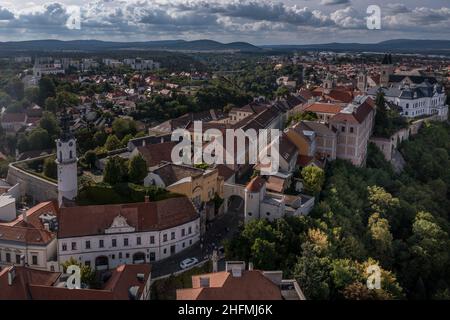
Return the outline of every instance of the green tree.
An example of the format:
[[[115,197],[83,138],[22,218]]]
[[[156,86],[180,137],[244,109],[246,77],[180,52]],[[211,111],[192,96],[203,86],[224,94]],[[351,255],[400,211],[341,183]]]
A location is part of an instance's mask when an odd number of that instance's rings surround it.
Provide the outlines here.
[[[257,268],[264,270],[273,270],[276,266],[274,257],[278,256],[277,255],[277,250],[275,242],[270,242],[264,239],[257,238],[253,244],[251,248],[251,255],[254,263]]]
[[[7,93],[14,99],[17,100],[22,100],[24,97],[24,85],[22,81],[19,79],[15,78],[11,80],[10,80],[6,88]]]
[[[39,101],[39,88],[35,87],[31,87],[26,89],[25,88],[24,95],[25,99],[26,99],[31,102],[36,103],[40,102]]]
[[[58,103],[56,99],[57,98],[52,97],[48,97],[47,99],[46,97],[44,104],[44,108],[45,110],[50,112],[55,113],[58,111]]]
[[[106,164],[104,171],[103,181],[111,185],[119,183],[126,182],[127,178],[127,167],[126,160],[117,156],[109,158]]]
[[[280,86],[276,91],[275,95],[280,98],[284,98],[288,96],[289,96],[290,92],[288,88],[284,86]]]
[[[99,130],[94,134],[93,139],[96,146],[104,146],[108,137],[108,136],[103,130]]]
[[[53,80],[47,77],[44,77],[39,80],[39,103],[43,106],[47,98],[56,96],[56,88],[54,83]]]
[[[47,158],[44,160],[43,171],[44,175],[48,177],[53,179],[57,179],[57,165],[54,159],[52,158]]]
[[[148,173],[147,164],[143,157],[139,154],[135,156],[129,161],[128,170],[128,176],[131,182],[133,182],[137,184],[141,184]]]
[[[369,218],[368,225],[368,231],[372,246],[373,250],[373,255],[377,258],[384,262],[390,261],[392,252],[392,245],[393,237],[390,231],[389,223],[387,219],[381,218],[379,213],[375,213]]]
[[[44,129],[39,127],[30,132],[30,133],[28,137],[28,146],[30,150],[40,150],[48,148],[51,144],[51,140],[49,135],[48,132]]]
[[[109,151],[115,150],[121,148],[122,146],[121,142],[120,141],[116,135],[112,134],[113,135],[109,135],[105,143],[105,148]]]
[[[302,169],[301,173],[306,191],[314,195],[316,195],[321,192],[325,179],[325,175],[324,170],[318,167],[314,166],[307,166]]]
[[[121,118],[116,118],[118,119],[115,119],[112,125],[113,132],[116,134],[119,139],[121,139],[128,134],[134,135],[137,131],[136,127],[136,123],[133,120]]]
[[[294,267],[294,277],[300,285],[307,299],[329,299],[331,290],[330,287],[330,270],[331,262],[329,258],[319,256],[311,243],[307,242],[302,244],[302,256],[298,258],[298,260]]]
[[[97,160],[97,156],[94,150],[89,150],[85,153],[84,158],[84,159],[87,165],[89,165],[90,169],[94,168]]]
[[[50,136],[53,137],[57,136],[59,134],[60,130],[58,123],[55,116],[51,112],[45,111],[43,114],[41,120],[40,118],[39,126],[47,131]]]
[[[86,286],[89,288],[93,288],[97,286],[98,285],[95,279],[95,272],[88,266],[79,262],[75,259],[72,256],[71,258],[60,265],[63,267],[63,272],[65,273],[67,272],[67,268],[72,265],[75,265],[79,267],[81,272],[81,281],[82,285]]]

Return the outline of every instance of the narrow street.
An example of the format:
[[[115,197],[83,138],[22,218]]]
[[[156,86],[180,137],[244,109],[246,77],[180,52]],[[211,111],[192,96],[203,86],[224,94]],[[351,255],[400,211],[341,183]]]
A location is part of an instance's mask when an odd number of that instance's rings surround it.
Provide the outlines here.
[[[232,238],[239,228],[240,213],[243,209],[241,204],[238,199],[231,202],[229,211],[208,224],[206,232],[204,236],[203,242],[198,243],[180,253],[177,254],[163,260],[152,263],[152,278],[156,278],[165,275],[173,273],[181,270],[179,263],[185,259],[194,257],[201,261],[208,257],[212,252],[215,246],[220,247],[223,240]],[[220,267],[224,263],[219,263]]]

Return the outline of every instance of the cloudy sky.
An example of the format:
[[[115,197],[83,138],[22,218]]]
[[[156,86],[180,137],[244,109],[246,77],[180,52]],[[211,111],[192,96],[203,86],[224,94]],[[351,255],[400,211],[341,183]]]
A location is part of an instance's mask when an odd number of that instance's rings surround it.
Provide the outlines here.
[[[95,39],[121,41],[138,41],[176,39],[211,39],[223,42],[246,41],[256,44],[298,44],[335,42],[377,42],[383,40],[400,38],[419,39],[450,39],[450,0],[287,0],[283,1],[255,0],[88,0],[33,0],[0,0],[0,41],[15,41],[37,39]],[[381,8],[381,30],[368,30],[366,25],[367,7],[374,4]],[[70,29],[65,26],[73,6],[79,6],[81,13],[81,29]]]

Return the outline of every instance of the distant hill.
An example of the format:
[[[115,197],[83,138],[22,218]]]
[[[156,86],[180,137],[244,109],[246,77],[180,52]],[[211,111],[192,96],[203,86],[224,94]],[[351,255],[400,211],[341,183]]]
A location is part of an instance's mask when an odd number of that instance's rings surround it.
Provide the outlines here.
[[[418,40],[397,39],[368,44],[356,43],[336,43],[293,45],[274,45],[256,46],[246,42],[241,42],[223,43],[211,40],[197,40],[193,41],[177,40],[169,40],[138,42],[118,42],[94,40],[75,40],[71,41],[49,40],[39,40],[12,42],[0,42],[0,52],[5,53],[9,53],[21,51],[57,51],[61,52],[68,51],[91,52],[118,50],[138,50],[169,51],[192,52],[207,52],[211,51],[220,52],[240,51],[241,52],[260,52],[281,51],[304,50],[321,50],[343,52],[353,51],[354,52],[383,52],[412,53],[445,54],[450,55],[450,40]]]
[[[222,43],[211,40],[200,40],[192,41],[176,40],[158,41],[136,42],[116,42],[93,40],[75,40],[71,41],[49,40],[33,40],[31,41],[9,42],[0,42],[0,51],[77,51],[86,52],[112,50],[143,50],[147,49],[152,50],[189,51],[245,51],[252,52],[261,51],[262,49],[253,45],[244,42]]]
[[[332,43],[320,44],[298,45],[284,45],[262,46],[266,49],[279,50],[318,50],[341,51],[354,51],[361,52],[365,51],[372,52],[385,52],[385,51],[402,53],[431,53],[450,54],[450,40],[420,40],[396,39],[371,44],[351,43]]]

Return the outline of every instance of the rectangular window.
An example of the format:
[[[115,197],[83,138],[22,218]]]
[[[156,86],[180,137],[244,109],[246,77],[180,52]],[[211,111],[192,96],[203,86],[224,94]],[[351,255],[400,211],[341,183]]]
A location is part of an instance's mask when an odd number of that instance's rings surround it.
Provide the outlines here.
[[[6,253],[6,262],[9,263],[11,262],[11,254],[10,253]]]
[[[72,250],[77,250],[77,247],[76,242],[72,242],[71,245]]]
[[[136,241],[137,243],[137,245],[141,245],[141,237],[137,237]]]
[[[167,234],[164,234],[163,237],[163,242],[166,242],[168,239]]]
[[[175,232],[171,232],[171,240],[174,240],[175,238]]]
[[[182,237],[186,236],[185,235],[185,229],[183,228],[181,232]]]
[[[349,131],[350,129],[350,133],[354,133],[354,128],[352,127],[350,127]]]
[[[128,246],[129,245],[128,238],[124,238],[124,246]]]
[[[112,239],[112,247],[116,247],[117,245],[117,240],[116,239]]]
[[[192,227],[189,227],[188,230],[188,234],[191,234],[192,232]]]
[[[150,244],[154,244],[155,242],[155,237],[154,236],[150,236]]]
[[[20,256],[18,253],[16,256],[16,264],[20,264],[21,262]]]
[[[64,243],[62,245],[62,251],[67,251],[67,245],[68,244]]]
[[[119,255],[119,259],[122,259],[122,252],[120,252]]]
[[[100,239],[99,242],[99,247],[102,248],[104,247],[104,240]]]
[[[341,132],[345,132],[345,127],[343,125],[341,128]]]
[[[127,259],[131,256],[130,255],[129,253],[126,253],[126,257]]]
[[[89,240],[85,242],[85,247],[86,249],[90,249],[91,247],[91,243]]]
[[[38,257],[36,255],[32,255],[32,264],[34,265],[38,265]]]

